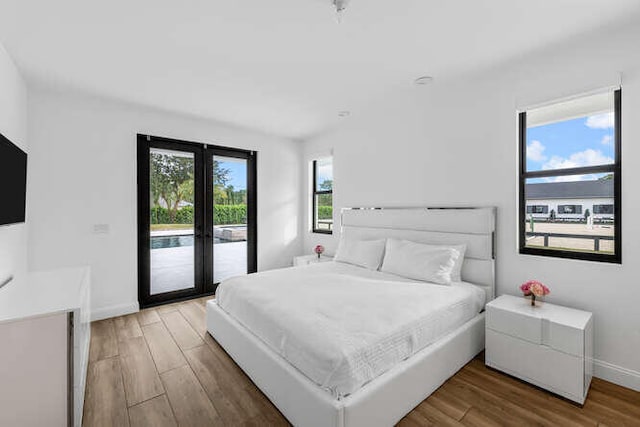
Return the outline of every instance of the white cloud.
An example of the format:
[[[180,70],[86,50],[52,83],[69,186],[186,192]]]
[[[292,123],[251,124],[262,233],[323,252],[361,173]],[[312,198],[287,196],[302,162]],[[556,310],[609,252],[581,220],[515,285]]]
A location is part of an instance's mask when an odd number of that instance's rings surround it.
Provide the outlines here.
[[[613,137],[610,135],[606,135],[602,137],[601,144],[603,145],[613,145]]]
[[[542,166],[544,170],[555,169],[560,169],[598,165],[614,163],[614,159],[606,156],[599,150],[587,149],[580,152],[572,153],[567,159],[560,156],[554,156]]]
[[[540,162],[545,160],[548,158],[543,154],[545,147],[540,141],[534,140],[527,146],[527,150],[526,155],[528,160],[529,159],[536,162]]]
[[[613,112],[609,112],[611,113],[606,113],[597,115],[589,116],[585,123],[586,126],[593,129],[608,129],[614,127],[614,116]]]
[[[317,178],[320,183],[326,180],[332,180],[333,173],[332,158],[327,158],[325,159],[319,159],[317,162]]]
[[[554,156],[542,166],[542,170],[563,169],[599,165],[614,163],[614,159],[603,154],[600,150],[586,149],[584,151],[573,153],[567,158],[559,156]],[[547,180],[551,182],[573,181],[592,180],[598,178],[594,175],[581,175],[579,176],[565,176],[550,178]]]

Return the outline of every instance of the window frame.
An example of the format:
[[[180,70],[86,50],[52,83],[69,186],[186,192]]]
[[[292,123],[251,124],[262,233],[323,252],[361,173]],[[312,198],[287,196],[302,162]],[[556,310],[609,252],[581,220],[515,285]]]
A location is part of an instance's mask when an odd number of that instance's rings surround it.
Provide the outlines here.
[[[317,179],[317,165],[318,159],[312,161],[312,221],[311,228],[312,233],[326,234],[331,235],[333,234],[333,225],[330,230],[321,229],[315,228],[318,220],[317,215],[317,196],[319,195],[332,194],[332,207],[333,205],[333,184],[331,190],[317,190],[318,186]],[[333,158],[331,158],[332,164],[333,168]]]
[[[614,136],[615,158],[612,164],[549,170],[527,171],[526,151],[527,147],[527,112],[523,111],[518,113],[519,165],[519,193],[518,197],[519,203],[519,253],[521,254],[583,260],[622,264],[622,250],[621,210],[622,200],[621,196],[622,160],[621,140],[622,134],[622,90],[619,88],[614,91]],[[526,247],[526,198],[525,191],[527,179],[534,178],[590,174],[596,173],[612,173],[614,181],[614,254],[595,253],[554,249]]]

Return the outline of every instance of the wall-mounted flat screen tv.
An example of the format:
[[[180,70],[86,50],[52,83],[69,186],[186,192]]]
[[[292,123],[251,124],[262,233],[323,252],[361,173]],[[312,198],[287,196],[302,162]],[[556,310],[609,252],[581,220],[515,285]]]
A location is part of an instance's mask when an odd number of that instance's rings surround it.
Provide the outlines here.
[[[25,222],[26,191],[27,173],[27,154],[11,142],[0,133],[0,225],[11,224]]]

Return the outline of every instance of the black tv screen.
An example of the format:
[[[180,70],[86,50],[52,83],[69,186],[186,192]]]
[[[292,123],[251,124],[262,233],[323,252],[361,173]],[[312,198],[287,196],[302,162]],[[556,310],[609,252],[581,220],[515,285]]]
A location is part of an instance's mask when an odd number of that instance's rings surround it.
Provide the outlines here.
[[[27,154],[0,134],[0,225],[25,222],[26,191],[27,171]]]

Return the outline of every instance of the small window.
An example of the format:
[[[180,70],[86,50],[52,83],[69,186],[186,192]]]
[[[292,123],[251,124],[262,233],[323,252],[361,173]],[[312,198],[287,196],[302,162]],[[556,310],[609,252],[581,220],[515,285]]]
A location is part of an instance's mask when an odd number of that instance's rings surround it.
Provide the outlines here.
[[[582,206],[580,205],[559,205],[558,208],[558,213],[561,214],[577,215],[582,214]]]
[[[621,202],[621,90],[617,89],[530,109],[519,113],[520,174],[519,193],[519,241],[520,253],[621,263],[621,233],[620,224]]]
[[[527,213],[534,214],[547,214],[548,212],[548,206],[546,205],[531,205],[527,206]]]
[[[313,215],[312,232],[319,233],[332,234],[333,226],[333,173],[332,158],[324,158],[313,161],[313,174],[312,211]]]
[[[614,213],[614,205],[612,204],[602,204],[598,205],[593,205],[593,213],[599,215],[604,214],[609,215],[613,215]]]

